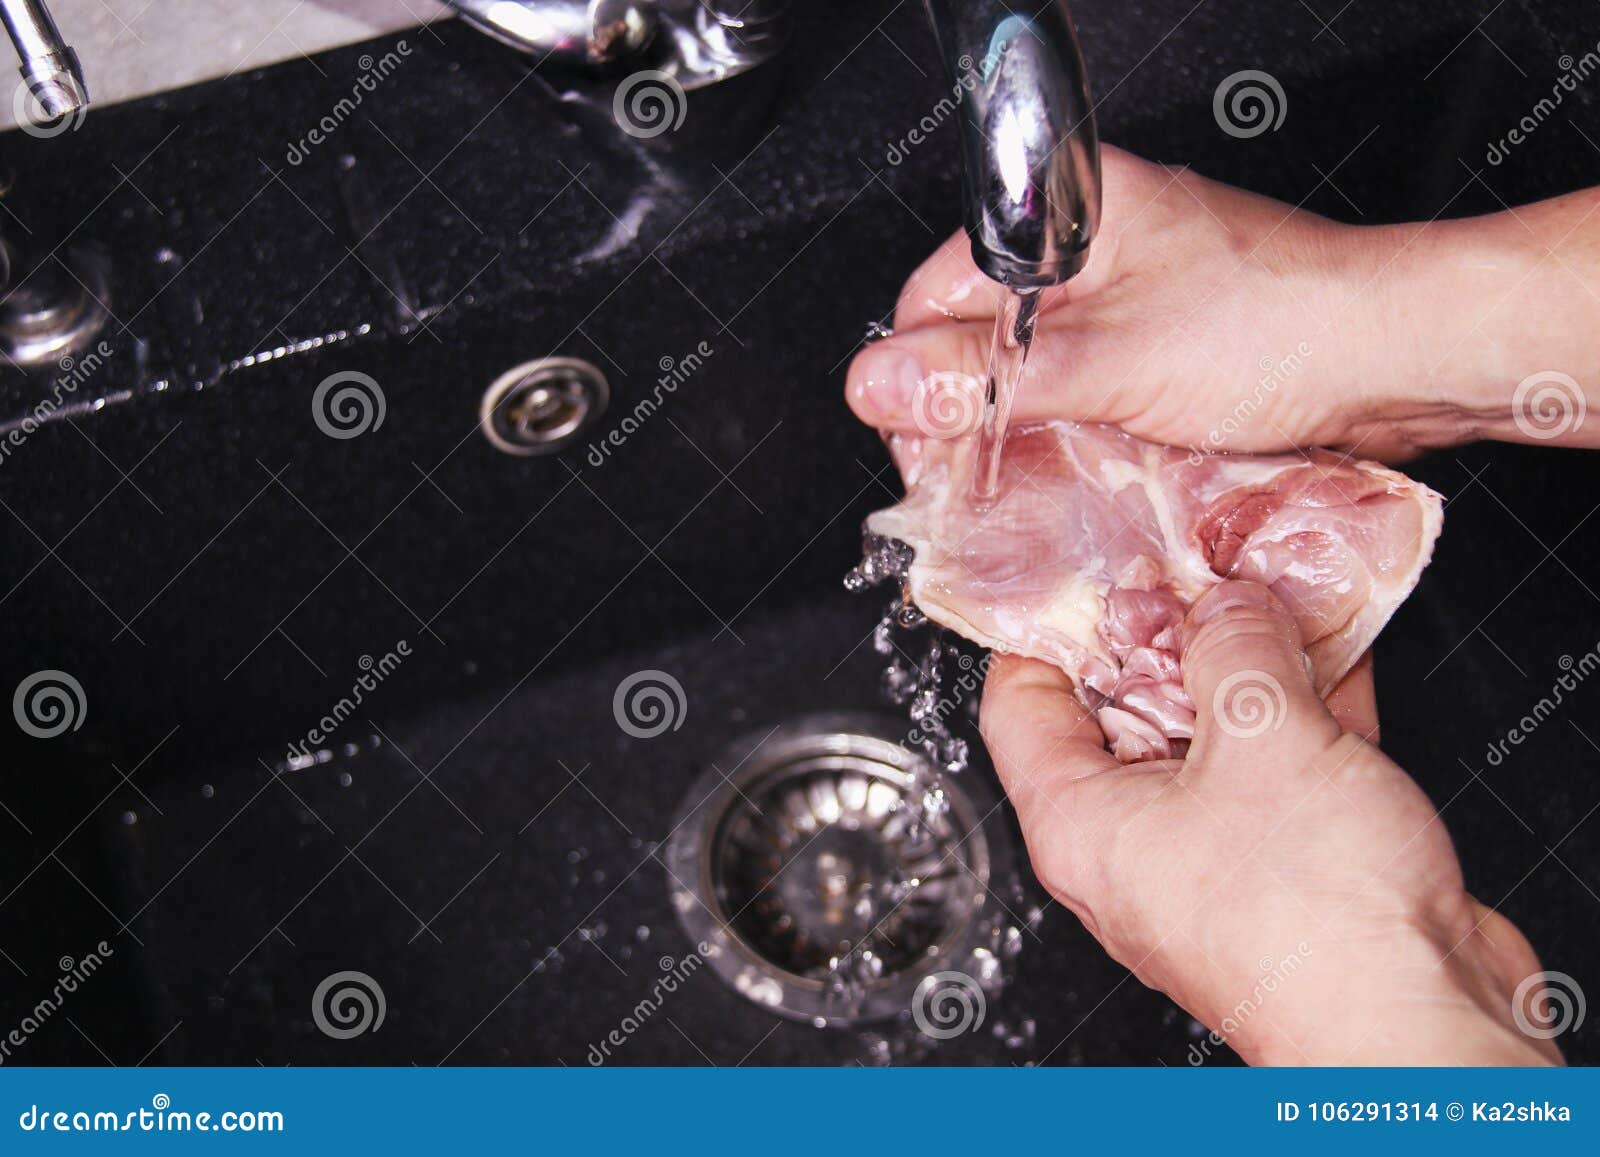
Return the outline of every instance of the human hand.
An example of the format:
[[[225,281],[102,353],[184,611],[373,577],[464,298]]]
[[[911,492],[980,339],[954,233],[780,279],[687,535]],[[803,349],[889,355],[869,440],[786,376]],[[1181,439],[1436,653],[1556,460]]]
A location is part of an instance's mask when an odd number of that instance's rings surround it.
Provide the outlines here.
[[[1344,226],[1303,210],[1109,147],[1103,149],[1104,220],[1085,270],[1065,285],[1044,291],[1033,347],[1013,412],[1018,421],[1064,418],[1109,422],[1150,440],[1199,449],[1268,452],[1321,444],[1389,460],[1480,436],[1596,444],[1600,425],[1581,421],[1586,405],[1577,382],[1592,380],[1596,357],[1588,345],[1587,295],[1560,281],[1570,276],[1600,281],[1600,265],[1578,227],[1600,200],[1589,193],[1479,220],[1376,227]],[[933,421],[940,437],[956,434],[930,413],[937,392],[922,384],[941,370],[985,376],[997,290],[972,264],[967,238],[958,232],[929,257],[904,286],[894,318],[895,335],[866,347],[850,368],[846,397],[860,418],[876,427],[913,432]],[[1520,378],[1555,367],[1564,371],[1553,387],[1516,393]]]
[[[1370,662],[1365,659],[1324,704],[1313,691],[1295,621],[1265,587],[1226,581],[1201,599],[1184,625],[1182,668],[1186,688],[1197,707],[1197,733],[1186,759],[1123,765],[1106,752],[1104,737],[1059,670],[1038,661],[995,655],[988,670],[981,710],[982,733],[1022,827],[1035,870],[1047,888],[1141,981],[1165,992],[1252,1063],[1357,1064],[1559,1064],[1554,1044],[1518,1033],[1512,1011],[1512,991],[1540,965],[1516,927],[1466,894],[1456,854],[1432,804],[1405,772],[1373,746],[1377,725]]]

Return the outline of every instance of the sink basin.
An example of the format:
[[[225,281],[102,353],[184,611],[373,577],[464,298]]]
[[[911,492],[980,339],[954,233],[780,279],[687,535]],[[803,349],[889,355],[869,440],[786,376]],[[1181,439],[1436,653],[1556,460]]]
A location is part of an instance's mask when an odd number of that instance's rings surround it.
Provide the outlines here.
[[[881,607],[841,589],[865,514],[898,492],[883,448],[842,406],[843,367],[907,273],[957,222],[954,140],[944,128],[891,164],[887,151],[945,95],[920,11],[879,1],[803,8],[781,71],[714,154],[608,137],[607,109],[462,26],[414,32],[407,62],[296,164],[287,157],[390,38],[90,114],[76,133],[2,139],[25,219],[41,235],[93,244],[111,267],[109,352],[73,395],[84,406],[30,430],[0,463],[6,690],[46,670],[72,678],[71,724],[47,739],[7,724],[0,787],[0,1021],[20,1023],[67,965],[95,953],[104,963],[7,1063],[595,1063],[640,1064],[920,1063],[1182,1064],[1201,1030],[1166,998],[1137,984],[1010,857],[1020,949],[973,1030],[940,1039],[899,1017],[843,1029],[784,1018],[696,965],[661,849],[687,790],[730,743],[812,713],[882,709],[871,633]],[[1221,1],[1078,13],[1107,140],[1351,220],[1380,221],[1479,211],[1600,181],[1600,156],[1555,122],[1479,182],[1465,169],[1534,101],[1564,33],[1517,20],[1358,0],[1324,32],[1309,8],[1261,21],[1255,5]],[[1548,967],[1600,984],[1600,950],[1585,919],[1600,887],[1598,683],[1496,763],[1485,754],[1600,637],[1592,455],[1476,446],[1407,467],[1451,499],[1436,561],[1376,648],[1385,744],[1443,808],[1474,893],[1524,928]],[[512,367],[544,357],[579,358],[606,378],[610,405],[560,454],[509,455],[478,431],[482,394]],[[1280,130],[1248,141],[1221,134],[1209,111],[1218,79],[1266,59],[1289,95]],[[354,373],[377,388],[356,436],[330,436],[313,401],[322,382]],[[661,716],[622,725],[616,695],[639,672],[671,675]],[[20,422],[50,387],[14,372],[0,380],[3,416]],[[1600,1061],[1593,1022],[1560,1040],[1572,1061]],[[998,797],[980,750],[966,775]]]

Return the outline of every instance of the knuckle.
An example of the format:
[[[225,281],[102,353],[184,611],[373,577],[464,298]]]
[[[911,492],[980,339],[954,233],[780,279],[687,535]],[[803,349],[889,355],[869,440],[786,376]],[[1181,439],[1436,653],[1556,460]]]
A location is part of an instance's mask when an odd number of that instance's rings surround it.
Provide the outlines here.
[[[1036,834],[1030,834],[1027,839],[1031,863],[1039,880],[1050,894],[1064,901],[1082,896],[1080,864],[1067,843],[1057,835],[1044,839]]]
[[[978,729],[986,749],[996,762],[1006,757],[1009,747],[1010,720],[1007,709],[1006,685],[1004,679],[996,684],[995,675],[992,671],[986,678],[984,693],[979,705]]]
[[[1062,825],[1040,824],[1024,833],[1030,859],[1036,875],[1049,893],[1067,903],[1090,905],[1100,891],[1094,879],[1095,867],[1068,830],[1063,830]]]
[[[988,373],[988,362],[992,340],[984,326],[964,325],[958,328],[958,337],[955,352],[959,369],[963,372],[980,378]]]
[[[1291,645],[1298,645],[1298,635],[1291,620],[1283,613],[1264,605],[1237,608],[1221,618],[1204,625],[1195,634],[1186,655],[1203,666],[1209,666],[1226,658],[1256,653],[1278,654]]]

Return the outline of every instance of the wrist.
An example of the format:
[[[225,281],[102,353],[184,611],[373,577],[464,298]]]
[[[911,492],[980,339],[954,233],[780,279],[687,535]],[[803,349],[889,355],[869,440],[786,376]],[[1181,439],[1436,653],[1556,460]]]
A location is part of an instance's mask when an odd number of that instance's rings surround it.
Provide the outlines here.
[[[1452,339],[1438,340],[1438,329],[1453,313],[1439,298],[1439,240],[1429,226],[1351,226],[1308,216],[1296,229],[1284,231],[1293,257],[1289,271],[1273,270],[1279,280],[1291,279],[1294,296],[1319,326],[1309,336],[1314,373],[1296,381],[1293,388],[1306,391],[1303,409],[1323,416],[1313,440],[1329,447],[1355,448],[1366,457],[1405,458],[1419,450],[1471,439],[1471,421],[1459,402],[1450,374],[1430,372]]]
[[[1525,942],[1508,923],[1500,922],[1515,944],[1495,943],[1467,921],[1465,934],[1452,921],[1365,934],[1343,928],[1311,942],[1299,980],[1283,987],[1281,1004],[1267,1007],[1230,1043],[1252,1065],[1542,1065],[1562,1062],[1552,1042],[1519,1032],[1512,1013],[1513,988],[1507,973],[1538,966]]]
[[[1371,229],[1364,249],[1370,286],[1360,307],[1375,336],[1367,386],[1358,391],[1361,407],[1355,438],[1378,427],[1416,450],[1447,447],[1481,439],[1580,444],[1600,430],[1579,428],[1587,403],[1583,391],[1593,386],[1598,365],[1590,347],[1594,298],[1578,278],[1586,255],[1559,252],[1573,207],[1537,207],[1482,217]]]
[[[1390,990],[1372,1001],[1370,993],[1352,993],[1335,990],[1318,994],[1320,1023],[1294,1037],[1289,1030],[1270,1029],[1238,1048],[1241,1056],[1252,1065],[1338,1067],[1429,1066],[1542,1066],[1562,1063],[1559,1053],[1545,1042],[1529,1039],[1475,1002],[1469,993],[1455,986],[1432,984],[1425,976],[1398,974],[1377,983]]]
[[[1478,235],[1463,222],[1349,228],[1348,255],[1339,281],[1344,298],[1337,315],[1352,369],[1344,398],[1346,446],[1381,446],[1405,454],[1462,444],[1485,436],[1510,410],[1493,404],[1494,365],[1504,359],[1501,343],[1481,329],[1482,314],[1515,280],[1519,257],[1511,251],[1498,252],[1499,237]]]

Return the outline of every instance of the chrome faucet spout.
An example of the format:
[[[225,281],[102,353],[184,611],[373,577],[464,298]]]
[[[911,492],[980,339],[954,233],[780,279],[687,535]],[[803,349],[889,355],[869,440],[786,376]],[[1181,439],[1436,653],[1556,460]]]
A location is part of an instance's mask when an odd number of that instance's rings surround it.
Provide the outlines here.
[[[674,78],[686,90],[719,82],[768,61],[781,49],[788,36],[790,0],[445,0],[466,23],[544,63],[603,65],[625,62],[651,63]]]
[[[0,0],[0,19],[15,47],[21,64],[21,74],[41,120],[52,120],[86,109],[89,100],[77,54],[64,40],[44,0]]]
[[[976,265],[996,281],[1019,290],[1060,284],[1082,270],[1098,226],[1101,196],[1099,145],[1083,59],[1066,2],[1055,0],[1033,15],[1022,15],[1002,0],[925,0],[952,89],[961,89],[959,123],[964,179],[964,217]]]

